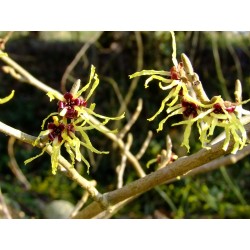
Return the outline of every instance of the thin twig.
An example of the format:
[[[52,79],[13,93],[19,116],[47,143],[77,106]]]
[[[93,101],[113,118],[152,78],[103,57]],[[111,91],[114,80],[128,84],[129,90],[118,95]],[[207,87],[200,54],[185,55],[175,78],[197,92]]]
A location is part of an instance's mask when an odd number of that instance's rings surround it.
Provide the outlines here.
[[[21,82],[26,82],[26,79],[18,73],[15,71],[15,69],[10,66],[9,66],[5,65],[7,66],[2,66],[2,69],[4,73],[9,74],[15,79]]]
[[[140,196],[138,195],[134,196],[133,196],[125,200],[118,203],[110,208],[109,211],[104,211],[93,217],[95,219],[108,219],[112,217],[114,215],[122,208],[134,200],[138,197]]]
[[[123,153],[122,156],[121,163],[118,167],[117,165],[117,187],[118,189],[122,187],[123,185],[123,177],[125,170],[127,158],[126,154]],[[131,133],[128,134],[127,143],[125,145],[124,151],[129,151],[133,141],[133,138]]]
[[[233,58],[234,62],[235,62],[235,66],[237,71],[237,78],[241,79],[242,81],[243,79],[243,75],[242,71],[241,64],[239,57],[238,57],[236,52],[233,47],[226,38],[226,45],[229,51],[229,52]]]
[[[14,144],[16,140],[16,138],[12,137],[10,137],[8,141],[8,152],[10,159],[10,161],[8,165],[13,173],[16,177],[23,185],[26,190],[30,190],[31,186],[29,182],[23,173],[18,165],[18,164],[15,158],[14,148]]]
[[[107,133],[105,133],[105,137],[106,136],[118,145],[121,150],[124,150],[125,146],[124,141],[116,137],[118,136],[114,134],[109,132],[109,128],[108,130],[104,125],[100,124],[100,122],[94,117],[93,116],[89,116],[89,118],[93,124],[98,125],[103,131],[107,131]],[[145,174],[142,167],[139,162],[135,157],[130,151],[124,151],[124,152],[128,158],[128,159],[134,168],[138,175],[138,176],[142,177],[146,175]]]
[[[136,41],[138,49],[137,58],[137,65],[136,72],[138,72],[142,70],[143,68],[143,54],[144,52],[142,40],[140,32],[136,31],[135,34]],[[125,95],[124,101],[118,112],[118,114],[123,113],[126,108],[132,97],[137,86],[139,79],[140,78],[133,78],[126,96]]]
[[[131,128],[138,118],[142,110],[142,108],[143,102],[141,98],[138,101],[138,103],[136,109],[134,113],[128,122],[118,134],[118,138],[122,139]]]
[[[136,155],[135,156],[137,160],[140,160],[142,156],[143,156],[145,152],[148,147],[153,135],[153,132],[152,131],[148,131],[147,137],[146,138],[140,149]]]
[[[2,56],[0,59],[1,60],[11,67],[26,80],[26,82],[47,93],[50,92],[51,92],[60,99],[62,98],[62,94],[50,87],[40,81],[34,77],[27,71],[13,60],[8,56]],[[0,49],[0,54],[3,53]]]
[[[240,80],[238,78],[235,83],[235,93],[234,91],[235,99],[236,103],[240,103],[242,100],[242,85]]]
[[[69,217],[70,218],[74,217],[84,205],[87,201],[89,197],[89,193],[86,191],[84,191],[81,199],[80,199],[71,213]],[[98,183],[94,180],[92,180],[90,181],[93,186],[95,187],[97,184]]]
[[[91,39],[82,46],[82,47],[76,55],[72,62],[68,65],[62,77],[61,82],[61,90],[63,93],[66,92],[66,87],[65,89],[66,82],[68,78],[69,75],[75,67],[79,61],[83,56],[92,44],[96,42],[103,32],[95,32],[95,33]]]
[[[120,91],[119,87],[117,83],[113,78],[104,76],[100,76],[100,79],[108,82],[113,88],[118,100],[121,106],[124,102],[124,100]],[[126,106],[125,110],[126,114],[130,112],[128,110]]]
[[[190,54],[189,52],[191,61],[195,60],[194,59],[195,53],[198,47],[198,43],[199,37],[200,32],[193,32],[193,36],[191,42]]]
[[[218,79],[220,82],[222,92],[224,96],[227,100],[230,100],[230,96],[226,86],[226,81],[223,75],[223,73],[222,71],[220,57],[217,44],[217,35],[214,31],[212,34],[211,32],[212,48],[213,54],[215,62],[215,68],[217,73]]]
[[[160,153],[160,154],[157,155],[157,157],[151,160],[147,163],[147,167],[149,167],[151,164],[158,163],[158,165],[157,169],[159,169],[165,167],[169,164],[178,159],[178,157],[174,152],[173,154],[172,147],[172,143],[171,139],[169,135],[167,135],[166,138],[166,149],[162,149]]]

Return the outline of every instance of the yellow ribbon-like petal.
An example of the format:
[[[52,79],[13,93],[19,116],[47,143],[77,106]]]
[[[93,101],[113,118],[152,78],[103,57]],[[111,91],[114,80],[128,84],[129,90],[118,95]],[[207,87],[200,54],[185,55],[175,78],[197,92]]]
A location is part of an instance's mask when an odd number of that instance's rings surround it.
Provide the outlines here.
[[[7,102],[13,98],[15,92],[16,91],[12,90],[11,94],[4,98],[1,98],[0,100],[0,104],[3,104]]]

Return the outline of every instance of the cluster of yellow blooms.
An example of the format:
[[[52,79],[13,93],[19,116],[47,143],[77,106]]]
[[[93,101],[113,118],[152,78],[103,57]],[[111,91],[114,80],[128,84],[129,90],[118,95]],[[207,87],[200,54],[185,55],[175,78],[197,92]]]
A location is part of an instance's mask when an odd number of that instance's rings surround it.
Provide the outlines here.
[[[154,79],[159,81],[159,87],[163,90],[169,90],[168,94],[162,102],[160,107],[153,117],[147,119],[150,121],[154,120],[163,110],[166,110],[167,115],[159,124],[157,131],[161,131],[165,122],[171,117],[175,115],[183,115],[184,120],[178,123],[172,124],[172,126],[181,125],[186,125],[182,146],[186,147],[188,151],[190,150],[189,141],[192,126],[196,123],[199,133],[202,147],[207,148],[216,127],[222,127],[225,132],[225,138],[223,146],[223,150],[227,150],[231,135],[234,140],[234,146],[231,153],[235,153],[244,147],[247,141],[247,136],[246,131],[240,119],[243,114],[250,115],[249,111],[242,109],[242,104],[244,104],[250,100],[242,101],[237,97],[235,102],[224,101],[221,96],[215,96],[209,100],[203,88],[198,76],[193,70],[191,63],[185,54],[181,55],[182,62],[178,63],[176,57],[176,49],[175,36],[173,32],[171,32],[173,44],[172,42],[173,50],[172,59],[174,66],[168,71],[143,70],[130,75],[131,78],[147,75],[151,76],[145,81],[145,88],[147,88],[149,83]],[[238,80],[235,84],[240,84]]]
[[[87,108],[87,102],[100,82],[98,76],[95,72],[95,67],[92,65],[89,82],[85,86],[75,93],[68,92],[64,94],[63,98],[56,96],[51,92],[47,94],[50,98],[51,101],[56,98],[60,98],[57,104],[58,108],[58,111],[52,113],[43,120],[42,126],[42,130],[34,144],[35,145],[40,142],[41,138],[47,137],[49,141],[48,144],[52,146],[53,149],[51,157],[52,173],[56,174],[58,163],[58,158],[61,154],[61,146],[64,146],[71,159],[72,167],[75,163],[76,159],[78,162],[83,161],[89,170],[90,164],[82,154],[80,150],[81,146],[85,147],[95,153],[100,154],[107,154],[107,151],[99,151],[93,146],[87,133],[90,130],[95,129],[103,133],[117,132],[116,130],[110,131],[102,130],[102,125],[106,124],[111,120],[116,120],[124,118],[124,114],[117,117],[108,117],[100,115],[94,112],[95,106],[94,102]],[[94,125],[90,118],[90,116],[97,117],[104,121]],[[46,145],[40,154],[25,161],[25,165],[43,154],[46,149]],[[54,121],[47,124],[47,129],[43,130],[46,122],[51,116]],[[90,89],[86,98],[85,99],[80,95],[88,89]],[[83,138],[79,139],[78,134]]]

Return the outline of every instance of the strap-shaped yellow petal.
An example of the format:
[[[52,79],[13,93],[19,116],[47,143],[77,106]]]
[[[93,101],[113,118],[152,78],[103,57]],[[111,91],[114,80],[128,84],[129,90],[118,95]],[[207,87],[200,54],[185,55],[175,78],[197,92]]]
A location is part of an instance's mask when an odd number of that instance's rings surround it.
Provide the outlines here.
[[[129,75],[129,79],[145,75],[163,75],[170,76],[170,72],[166,71],[148,70],[141,70],[143,71],[133,73],[132,75]]]
[[[0,104],[3,104],[7,102],[13,98],[15,92],[16,91],[12,90],[11,94],[6,97],[2,98],[0,98]]]
[[[29,163],[39,157],[43,155],[47,147],[46,145],[42,150],[43,151],[39,154],[24,161],[24,163],[25,165]]]

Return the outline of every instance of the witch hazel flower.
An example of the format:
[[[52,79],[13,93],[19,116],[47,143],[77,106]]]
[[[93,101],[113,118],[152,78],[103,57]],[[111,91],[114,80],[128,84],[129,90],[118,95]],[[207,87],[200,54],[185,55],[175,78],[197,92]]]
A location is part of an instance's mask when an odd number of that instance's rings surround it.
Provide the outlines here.
[[[240,103],[234,103],[227,101],[225,101],[219,96],[212,98],[213,102],[209,104],[204,104],[200,103],[200,108],[197,109],[197,113],[198,115],[190,119],[185,120],[178,123],[172,124],[172,126],[182,125],[186,125],[182,146],[186,147],[189,152],[190,147],[189,144],[189,139],[192,125],[196,123],[199,133],[199,139],[202,144],[202,147],[209,149],[208,143],[210,143],[216,127],[220,127],[224,130],[225,134],[224,138],[225,138],[222,149],[226,151],[229,145],[231,137],[233,138],[234,142],[233,148],[231,152],[234,154],[245,146],[247,142],[247,134],[243,124],[239,118],[237,113],[238,107],[250,101],[249,99]]]
[[[86,132],[88,130],[93,129],[93,127],[89,126],[82,127],[82,124],[78,125],[73,122],[68,124],[66,119],[64,119],[59,122],[60,117],[56,116],[52,116],[54,122],[49,122],[46,130],[41,131],[41,132],[34,143],[34,146],[38,144],[38,143],[47,139],[48,141],[43,149],[41,153],[29,159],[24,162],[26,164],[43,155],[48,145],[52,146],[51,164],[52,168],[52,174],[56,174],[58,166],[58,159],[61,154],[61,147],[64,146],[66,150],[70,157],[72,166],[73,167],[76,161],[80,162],[82,161],[87,167],[89,172],[90,165],[86,158],[82,154],[80,150],[81,146],[85,147],[95,153],[100,154],[107,154],[110,152],[104,151],[100,151],[95,148],[92,144],[90,139]],[[79,137],[80,136],[75,133],[79,133],[82,137],[80,140]],[[105,132],[102,130],[98,130],[102,132]],[[111,132],[116,132],[114,131],[108,131]]]
[[[47,130],[41,131],[39,135],[33,144],[33,146],[35,146],[40,142],[41,138],[43,138],[47,136],[47,138],[49,141],[44,148],[43,148],[41,153],[33,157],[28,159],[24,162],[25,164],[29,163],[39,157],[43,155],[48,145],[51,145],[53,149],[51,156],[51,160],[52,172],[54,175],[57,172],[58,160],[59,155],[61,155],[61,147],[65,141],[65,139],[67,140],[70,136],[69,132],[74,130],[71,128],[65,123],[61,121],[59,123],[59,118],[56,116],[52,116],[53,122],[49,122],[47,126]]]
[[[60,101],[58,103],[58,111],[61,116],[65,116],[66,118],[73,119],[78,117],[78,112],[76,109],[76,107],[80,107],[82,106],[86,107],[87,103],[87,101],[81,98],[75,98],[72,96],[74,95],[69,92],[68,92],[64,94],[64,99],[66,100]]]
[[[88,118],[89,115],[95,116],[101,119],[106,120],[99,125],[104,125],[110,120],[118,120],[124,118],[124,112],[121,116],[115,117],[109,117],[100,115],[94,112],[95,107],[95,103],[92,103],[88,106],[87,104],[89,99],[99,84],[99,80],[98,76],[95,72],[95,68],[92,64],[91,69],[90,77],[88,83],[84,86],[78,91],[80,87],[80,80],[77,80],[72,88],[71,92],[66,92],[62,98],[55,95],[54,93],[50,92],[47,94],[50,98],[50,102],[51,101],[56,98],[59,98],[58,105],[58,112],[53,113],[44,119],[43,125],[49,117],[55,115],[55,114],[65,118],[77,120],[77,123],[83,122],[87,119],[89,124],[90,122],[94,126]],[[89,89],[87,97],[85,98],[82,97],[83,92],[87,91]]]
[[[61,147],[64,146],[71,160],[72,168],[76,161],[81,162],[82,161],[87,167],[89,172],[90,164],[81,152],[79,148],[84,147],[93,152],[99,154],[107,154],[110,152],[104,151],[100,151],[94,147],[88,135],[88,131],[95,129],[102,133],[114,133],[118,131],[105,129],[102,126],[106,124],[111,120],[118,120],[124,118],[124,113],[117,117],[109,117],[95,113],[94,111],[95,107],[95,103],[91,103],[88,108],[87,102],[100,82],[98,76],[95,72],[95,67],[92,65],[89,81],[86,85],[79,90],[80,86],[80,80],[77,80],[70,92],[66,93],[61,97],[53,93],[47,93],[51,100],[56,98],[59,99],[57,106],[58,106],[57,111],[50,114],[42,121],[42,130],[34,144],[35,145],[40,142],[47,142],[45,145],[51,145],[53,149],[51,157],[52,173],[56,174],[58,163],[58,159],[61,154]],[[46,146],[45,146],[40,154],[25,161],[26,164],[41,156],[46,150]],[[54,121],[47,124],[47,128],[45,131],[44,128],[46,123],[51,116]],[[93,117],[96,117],[104,121],[98,123],[93,122]],[[89,89],[90,89],[86,98],[81,97],[82,93]]]
[[[184,119],[182,121],[171,125],[173,126],[182,125],[186,125],[184,132],[183,141],[181,145],[186,147],[188,152],[190,151],[189,140],[193,126],[196,124],[199,132],[199,139],[203,148],[208,148],[216,127],[220,127],[224,130],[225,138],[223,146],[223,150],[227,150],[229,145],[230,139],[233,138],[234,142],[231,153],[235,153],[246,145],[247,141],[247,135],[244,126],[244,115],[250,116],[250,112],[242,108],[242,104],[247,103],[250,99],[245,101],[241,100],[242,89],[239,80],[236,81],[235,94],[235,102],[225,101],[219,96],[214,96],[213,98],[209,99],[204,90],[201,82],[197,73],[194,72],[191,62],[183,52],[181,55],[181,62],[178,63],[176,56],[176,45],[174,33],[171,31],[172,39],[172,49],[173,47],[172,59],[174,66],[168,71],[143,70],[135,73],[129,76],[131,78],[147,75],[151,76],[145,81],[145,88],[148,88],[149,83],[154,80],[158,80],[160,88],[165,91],[169,91],[165,98],[162,100],[161,105],[157,112],[150,118],[147,120],[152,121],[165,110],[167,114],[159,123],[157,130],[157,132],[163,130],[163,127],[170,117],[177,115],[181,115]]]
[[[173,32],[171,32],[172,38],[172,49],[173,47],[172,59],[174,66],[168,71],[145,70],[140,71],[133,74],[129,76],[130,79],[136,77],[147,75],[151,75],[145,82],[145,88],[149,88],[149,83],[153,80],[158,80],[160,88],[165,91],[169,91],[168,95],[162,100],[161,105],[158,111],[152,117],[147,120],[152,121],[167,107],[175,107],[172,109],[176,109],[176,106],[174,106],[183,94],[184,93],[188,93],[188,81],[185,75],[184,67],[182,62],[178,63],[176,56],[176,47],[175,36]],[[157,130],[158,131],[162,130],[161,124]],[[168,77],[166,78],[162,76]]]

